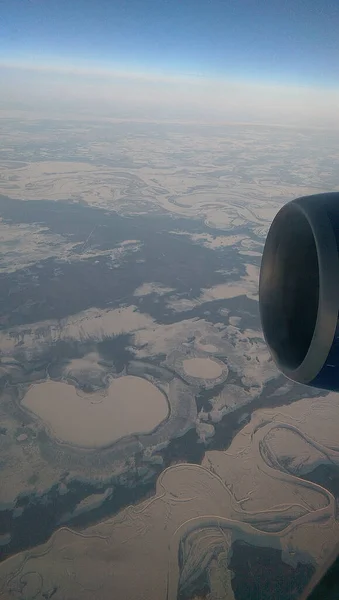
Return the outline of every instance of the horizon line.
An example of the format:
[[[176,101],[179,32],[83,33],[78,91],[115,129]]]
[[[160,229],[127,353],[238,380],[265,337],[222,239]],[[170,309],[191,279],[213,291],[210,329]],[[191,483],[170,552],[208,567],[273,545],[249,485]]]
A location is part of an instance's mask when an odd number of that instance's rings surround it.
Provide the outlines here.
[[[321,83],[322,84],[314,84],[303,82],[286,82],[273,80],[248,78],[223,75],[217,76],[194,72],[181,73],[165,72],[151,70],[149,71],[141,71],[129,70],[126,66],[125,68],[102,66],[92,63],[85,65],[80,63],[69,64],[38,62],[32,58],[32,61],[0,60],[0,69],[23,71],[30,71],[40,73],[45,72],[68,75],[83,76],[106,77],[112,79],[139,80],[144,82],[183,83],[188,82],[192,84],[211,83],[222,85],[230,85],[265,88],[298,89],[327,90],[339,91],[339,84],[333,85]]]

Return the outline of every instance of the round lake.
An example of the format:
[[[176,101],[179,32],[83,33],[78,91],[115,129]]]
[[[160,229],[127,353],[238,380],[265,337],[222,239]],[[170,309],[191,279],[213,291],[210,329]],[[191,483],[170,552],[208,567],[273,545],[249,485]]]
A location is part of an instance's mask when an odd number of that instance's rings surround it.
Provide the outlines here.
[[[148,433],[168,416],[168,404],[165,396],[158,388],[148,381],[142,378],[133,376],[126,376],[111,381],[109,388],[103,392],[87,394],[77,390],[74,386],[61,382],[48,381],[31,386],[22,401],[22,405],[38,416],[58,439],[64,442],[79,446],[96,448],[106,446],[125,436],[137,433]]]
[[[183,360],[183,367],[186,374],[192,377],[200,378],[205,379],[214,379],[220,376],[223,371],[221,365],[215,361],[209,358],[194,358],[190,359]]]

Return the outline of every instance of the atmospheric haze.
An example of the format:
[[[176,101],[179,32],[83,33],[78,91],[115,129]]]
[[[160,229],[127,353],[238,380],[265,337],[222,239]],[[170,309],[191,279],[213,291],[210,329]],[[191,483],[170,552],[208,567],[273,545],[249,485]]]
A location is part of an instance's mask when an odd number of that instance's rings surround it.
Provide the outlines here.
[[[208,123],[243,122],[255,122],[280,125],[306,125],[316,127],[339,127],[338,117],[339,89],[331,87],[247,81],[243,79],[219,78],[205,76],[161,75],[149,73],[118,72],[93,67],[39,64],[1,62],[0,67],[2,86],[1,105],[8,115],[15,109],[24,112],[27,108],[37,115],[52,116],[93,117],[164,121]]]

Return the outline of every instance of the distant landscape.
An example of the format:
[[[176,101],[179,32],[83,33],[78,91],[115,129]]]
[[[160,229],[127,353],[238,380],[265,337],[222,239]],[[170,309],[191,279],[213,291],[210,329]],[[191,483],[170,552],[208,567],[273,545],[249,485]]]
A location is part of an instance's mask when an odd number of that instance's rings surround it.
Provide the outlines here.
[[[338,184],[339,136],[330,130],[238,124],[207,125],[86,119],[82,116],[45,119],[14,114],[1,119],[0,184],[0,597],[21,599],[32,598],[111,598],[114,578],[114,596],[130,600],[257,599],[291,600],[297,597],[338,539],[339,457],[336,420],[338,397],[289,382],[277,371],[264,342],[259,320],[258,281],[261,257],[268,227],[279,208],[293,197],[334,189]]]

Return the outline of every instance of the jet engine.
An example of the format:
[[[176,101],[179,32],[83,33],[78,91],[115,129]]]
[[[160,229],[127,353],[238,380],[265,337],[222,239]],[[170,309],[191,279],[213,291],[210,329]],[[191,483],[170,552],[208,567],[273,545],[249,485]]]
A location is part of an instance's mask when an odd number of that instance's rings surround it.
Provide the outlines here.
[[[300,383],[324,389],[339,391],[339,327],[338,320],[339,296],[339,192],[312,195],[298,198],[288,203],[281,208],[274,219],[268,233],[262,258],[259,287],[260,315],[264,336],[273,359],[282,373],[290,379]]]

